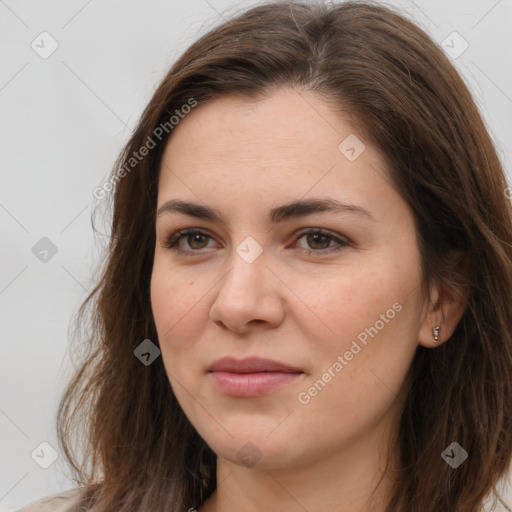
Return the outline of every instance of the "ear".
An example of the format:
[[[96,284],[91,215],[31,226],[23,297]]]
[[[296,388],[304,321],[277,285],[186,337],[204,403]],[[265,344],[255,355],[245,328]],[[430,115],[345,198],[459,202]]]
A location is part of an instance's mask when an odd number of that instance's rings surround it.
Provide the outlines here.
[[[442,281],[436,279],[429,287],[430,297],[428,308],[421,325],[418,337],[419,344],[428,348],[435,348],[449,340],[460,321],[467,304],[468,292],[467,288],[461,284],[461,276],[466,276],[468,269],[468,259],[461,257],[459,252],[455,262],[452,264],[448,278]],[[437,326],[439,326],[437,343],[435,340],[433,329]],[[452,279],[455,277],[459,279]]]

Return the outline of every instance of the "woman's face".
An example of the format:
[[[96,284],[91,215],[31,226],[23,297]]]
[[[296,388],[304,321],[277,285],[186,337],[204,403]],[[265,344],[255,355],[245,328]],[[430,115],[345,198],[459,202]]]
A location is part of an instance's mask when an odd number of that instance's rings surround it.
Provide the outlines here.
[[[427,308],[421,294],[420,261],[412,212],[390,184],[379,152],[315,94],[284,88],[255,103],[229,96],[197,107],[175,127],[163,157],[159,183],[156,228],[157,239],[151,285],[151,300],[164,365],[174,392],[185,414],[205,441],[224,460],[265,469],[312,463],[357,447],[378,448],[385,433],[394,432],[407,386],[406,375],[418,344],[418,336]],[[169,246],[168,239],[184,228],[190,231]]]

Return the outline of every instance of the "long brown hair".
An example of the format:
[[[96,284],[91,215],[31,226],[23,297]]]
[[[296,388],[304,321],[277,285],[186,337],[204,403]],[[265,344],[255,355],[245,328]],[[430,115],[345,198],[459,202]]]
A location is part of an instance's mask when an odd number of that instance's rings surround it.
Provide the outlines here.
[[[169,117],[196,101],[199,105],[224,95],[237,94],[253,99],[284,85],[317,92],[332,108],[351,114],[361,134],[383,152],[393,184],[414,212],[420,244],[425,282],[433,278],[463,283],[468,291],[467,308],[451,339],[433,350],[418,346],[410,371],[412,378],[399,429],[400,466],[392,472],[396,483],[387,512],[476,512],[510,467],[512,444],[512,306],[509,296],[512,289],[512,222],[503,169],[489,133],[465,83],[441,48],[421,29],[398,12],[373,2],[349,2],[331,5],[279,2],[259,5],[214,28],[186,50],[161,82],[112,171],[113,192],[111,237],[99,281],[80,308],[76,320],[84,330],[77,338],[76,349],[84,356],[60,403],[57,420],[59,440],[77,483],[86,487],[81,504],[88,510],[129,512],[197,509],[216,488],[215,455],[192,427],[174,396],[160,356],[148,367],[135,358],[134,351],[145,338],[159,346],[149,296],[155,241],[155,220],[158,177],[163,148],[173,132]],[[455,470],[440,455],[455,440],[470,454],[467,460]],[[463,254],[468,262],[464,274],[447,262],[453,250]],[[152,146],[140,159],[141,148]]]

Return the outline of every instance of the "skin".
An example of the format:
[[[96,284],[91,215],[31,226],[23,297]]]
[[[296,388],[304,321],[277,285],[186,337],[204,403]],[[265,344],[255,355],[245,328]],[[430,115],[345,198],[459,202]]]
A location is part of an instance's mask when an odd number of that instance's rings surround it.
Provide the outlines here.
[[[450,338],[464,309],[457,293],[442,283],[429,284],[430,302],[421,291],[422,274],[413,214],[392,186],[379,150],[358,134],[346,117],[332,111],[316,93],[284,87],[255,102],[231,95],[197,107],[174,129],[163,156],[159,181],[157,209],[171,199],[196,202],[219,210],[223,222],[205,220],[174,212],[157,215],[155,256],[151,285],[151,300],[163,361],[173,390],[186,416],[217,455],[217,491],[200,507],[199,512],[264,511],[383,511],[390,492],[390,478],[384,472],[386,460],[397,461],[399,456],[392,446],[408,385],[408,370],[418,345],[435,348]],[[206,369],[214,360],[229,355],[238,358],[259,356],[277,360],[301,369],[303,374],[290,383],[260,397],[242,398],[228,397],[217,389]],[[273,224],[268,218],[269,209],[297,199],[331,198],[364,208],[369,216],[348,211],[314,213]],[[344,356],[361,332],[374,325],[395,303],[402,308],[384,325],[349,362]],[[195,253],[182,255],[166,246],[166,237],[183,228],[195,228],[208,232],[206,237],[183,236],[178,246]],[[352,162],[337,147],[351,133],[365,143],[365,150]],[[250,264],[236,252],[237,247],[250,235],[262,248],[261,254]],[[299,393],[306,391],[331,368],[331,380],[305,404],[298,400]],[[348,243],[340,246],[333,238],[302,235],[306,228],[323,230]],[[332,367],[340,355],[347,364],[333,377]],[[439,340],[435,345],[431,329],[441,324]],[[242,462],[236,454],[250,451],[250,462]]]

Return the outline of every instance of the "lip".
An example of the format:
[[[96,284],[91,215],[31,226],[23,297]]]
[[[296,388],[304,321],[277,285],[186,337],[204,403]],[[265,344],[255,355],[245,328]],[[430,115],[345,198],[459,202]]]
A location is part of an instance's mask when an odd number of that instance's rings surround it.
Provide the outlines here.
[[[232,357],[224,357],[217,360],[208,368],[208,372],[214,372],[247,373],[270,372],[297,373],[297,372],[302,373],[300,369],[280,362],[264,358],[256,357],[252,357],[239,360]]]
[[[298,368],[276,361],[257,357],[253,357],[240,360],[230,357],[224,357],[214,362],[208,369],[208,373],[219,391],[229,396],[246,398],[262,396],[282,386],[291,383],[305,373]]]

